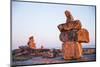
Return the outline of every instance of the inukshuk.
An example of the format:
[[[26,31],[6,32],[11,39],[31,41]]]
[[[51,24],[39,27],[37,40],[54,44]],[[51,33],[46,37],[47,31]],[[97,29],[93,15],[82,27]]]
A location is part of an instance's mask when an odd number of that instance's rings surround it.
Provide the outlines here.
[[[63,42],[62,47],[63,57],[65,60],[68,59],[77,59],[81,58],[82,54],[82,47],[81,43],[88,43],[89,41],[89,32],[85,29],[82,28],[82,24],[81,24],[80,20],[74,20],[74,19],[70,12],[66,10],[65,12],[66,20],[67,18],[66,22],[67,23],[65,23],[58,25],[58,28],[60,31],[61,32],[59,38],[60,36],[60,40]]]
[[[29,48],[34,49],[36,48],[36,46],[34,42],[34,37],[32,36],[30,37],[29,38],[28,44]]]

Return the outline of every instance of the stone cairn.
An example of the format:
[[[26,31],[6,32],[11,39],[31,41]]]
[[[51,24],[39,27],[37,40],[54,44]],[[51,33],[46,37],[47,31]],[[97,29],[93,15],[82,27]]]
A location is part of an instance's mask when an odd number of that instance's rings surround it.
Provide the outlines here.
[[[29,48],[34,49],[36,48],[36,46],[34,42],[34,37],[32,36],[30,37],[29,38],[28,44]]]
[[[82,54],[82,44],[80,43],[88,43],[89,41],[89,33],[86,29],[82,28],[82,24],[81,24],[80,20],[74,20],[73,16],[71,14],[67,9],[65,12],[66,19],[68,19],[65,21],[67,22],[59,25],[58,24],[58,28],[60,31],[61,32],[59,37],[62,42],[63,42],[62,47],[63,57],[65,60],[70,59],[77,59],[81,58]]]

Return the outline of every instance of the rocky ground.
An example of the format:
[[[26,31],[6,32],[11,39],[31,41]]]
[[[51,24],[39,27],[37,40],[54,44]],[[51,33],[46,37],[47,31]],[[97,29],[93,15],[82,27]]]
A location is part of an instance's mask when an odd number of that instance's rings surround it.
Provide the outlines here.
[[[28,54],[26,51],[26,53],[27,55],[24,54],[25,52],[22,52],[24,55],[20,55],[20,54],[19,52],[19,56],[17,56],[13,55],[13,58],[12,65],[22,66],[25,65],[32,65],[45,64],[61,63],[69,63],[80,62],[84,62],[95,61],[96,59],[96,55],[95,48],[85,48],[84,50],[83,48],[83,53],[84,55],[79,59],[68,60],[64,60],[62,54],[61,55],[60,50],[56,49],[58,50],[54,50],[57,52],[57,51],[60,53],[56,53],[57,55],[58,56],[53,56],[53,52],[48,50],[49,49],[44,49],[44,52],[46,53],[42,54],[43,52],[42,53],[38,53],[38,50],[39,52],[42,50],[39,50],[41,49],[37,50],[36,54],[37,52],[36,56],[37,55],[36,57],[33,52],[33,55]],[[47,54],[46,52],[47,50]]]
[[[77,59],[69,60],[64,60],[62,56],[57,57],[53,58],[49,58],[37,57],[32,57],[31,59],[23,61],[15,61],[11,64],[14,65],[20,66],[27,65],[34,65],[43,64],[47,64],[60,63],[70,63],[83,62],[96,61],[96,55],[94,54],[90,54],[92,55],[84,55],[79,59],[75,60]]]

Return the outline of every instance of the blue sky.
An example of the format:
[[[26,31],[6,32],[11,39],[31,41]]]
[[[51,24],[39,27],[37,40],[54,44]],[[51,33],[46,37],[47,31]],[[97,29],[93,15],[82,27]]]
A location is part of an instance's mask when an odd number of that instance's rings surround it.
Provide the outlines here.
[[[65,17],[64,12],[65,10],[69,10],[71,12],[75,19],[79,19],[81,22],[83,26],[82,27],[87,29],[89,31],[90,37],[90,43],[82,43],[84,47],[88,46],[89,47],[95,45],[95,7],[93,6],[86,6],[70,5],[53,4],[36,3],[24,2],[19,2],[13,1],[12,4],[12,49],[18,48],[18,46],[25,45],[27,45],[27,43],[29,36],[34,36],[37,48],[40,48],[41,45],[44,45],[45,48],[61,48],[61,46],[62,42],[59,39],[59,35],[60,33],[57,27],[57,25],[62,24],[60,23],[65,23],[66,18]]]

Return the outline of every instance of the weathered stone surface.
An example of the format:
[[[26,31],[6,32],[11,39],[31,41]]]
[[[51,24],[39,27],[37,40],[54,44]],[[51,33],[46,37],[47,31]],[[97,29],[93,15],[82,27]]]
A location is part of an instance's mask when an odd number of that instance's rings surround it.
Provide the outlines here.
[[[64,30],[70,30],[74,29],[78,30],[81,29],[82,26],[80,20],[75,20],[73,21],[67,22],[65,27],[64,25]]]
[[[82,43],[85,42],[83,43],[88,43],[89,41],[89,33],[86,29],[82,29],[77,32],[78,34],[78,42]]]
[[[76,42],[65,42],[63,46],[63,55],[65,60],[70,59],[77,59],[81,57],[82,53],[82,48],[80,43]]]
[[[60,37],[59,37],[62,42],[71,41],[77,41],[77,30],[69,30],[71,31],[62,32],[60,33]]]
[[[61,32],[59,37],[62,42],[71,41],[76,41],[82,43],[82,42],[87,43],[89,42],[89,34],[87,30],[85,29],[80,29],[79,31],[77,30],[71,30],[69,31]]]
[[[60,32],[64,32],[67,31],[63,28],[66,26],[66,23],[62,23],[64,24],[60,24],[57,26],[60,31]]]
[[[67,21],[65,22],[69,22],[74,20],[74,19],[70,11],[66,10],[65,13],[65,17],[66,15]]]
[[[34,42],[34,37],[32,36],[30,37],[29,38],[28,45],[31,49],[35,49],[36,47],[35,43]]]
[[[67,10],[65,11],[66,19],[67,17],[66,23],[61,24],[57,26],[60,31],[61,32],[59,37],[62,42],[63,42],[62,49],[64,59],[77,59],[81,57],[82,55],[82,47],[81,43],[83,42],[88,43],[89,41],[89,34],[87,30],[86,29],[82,29],[82,26],[80,20],[74,20],[74,19],[71,13]]]
[[[68,32],[68,41],[77,41],[77,30],[71,30],[69,31]]]
[[[68,41],[68,32],[61,32],[59,37],[62,42],[64,42]]]
[[[73,57],[75,59],[81,58],[82,54],[82,44],[78,42],[77,42],[75,46],[74,44],[74,52],[75,50],[74,54],[75,53]]]
[[[58,25],[58,30],[59,28],[60,32],[68,31],[74,29],[78,30],[81,29],[82,26],[80,21],[78,20],[74,20],[76,21],[72,21]]]

